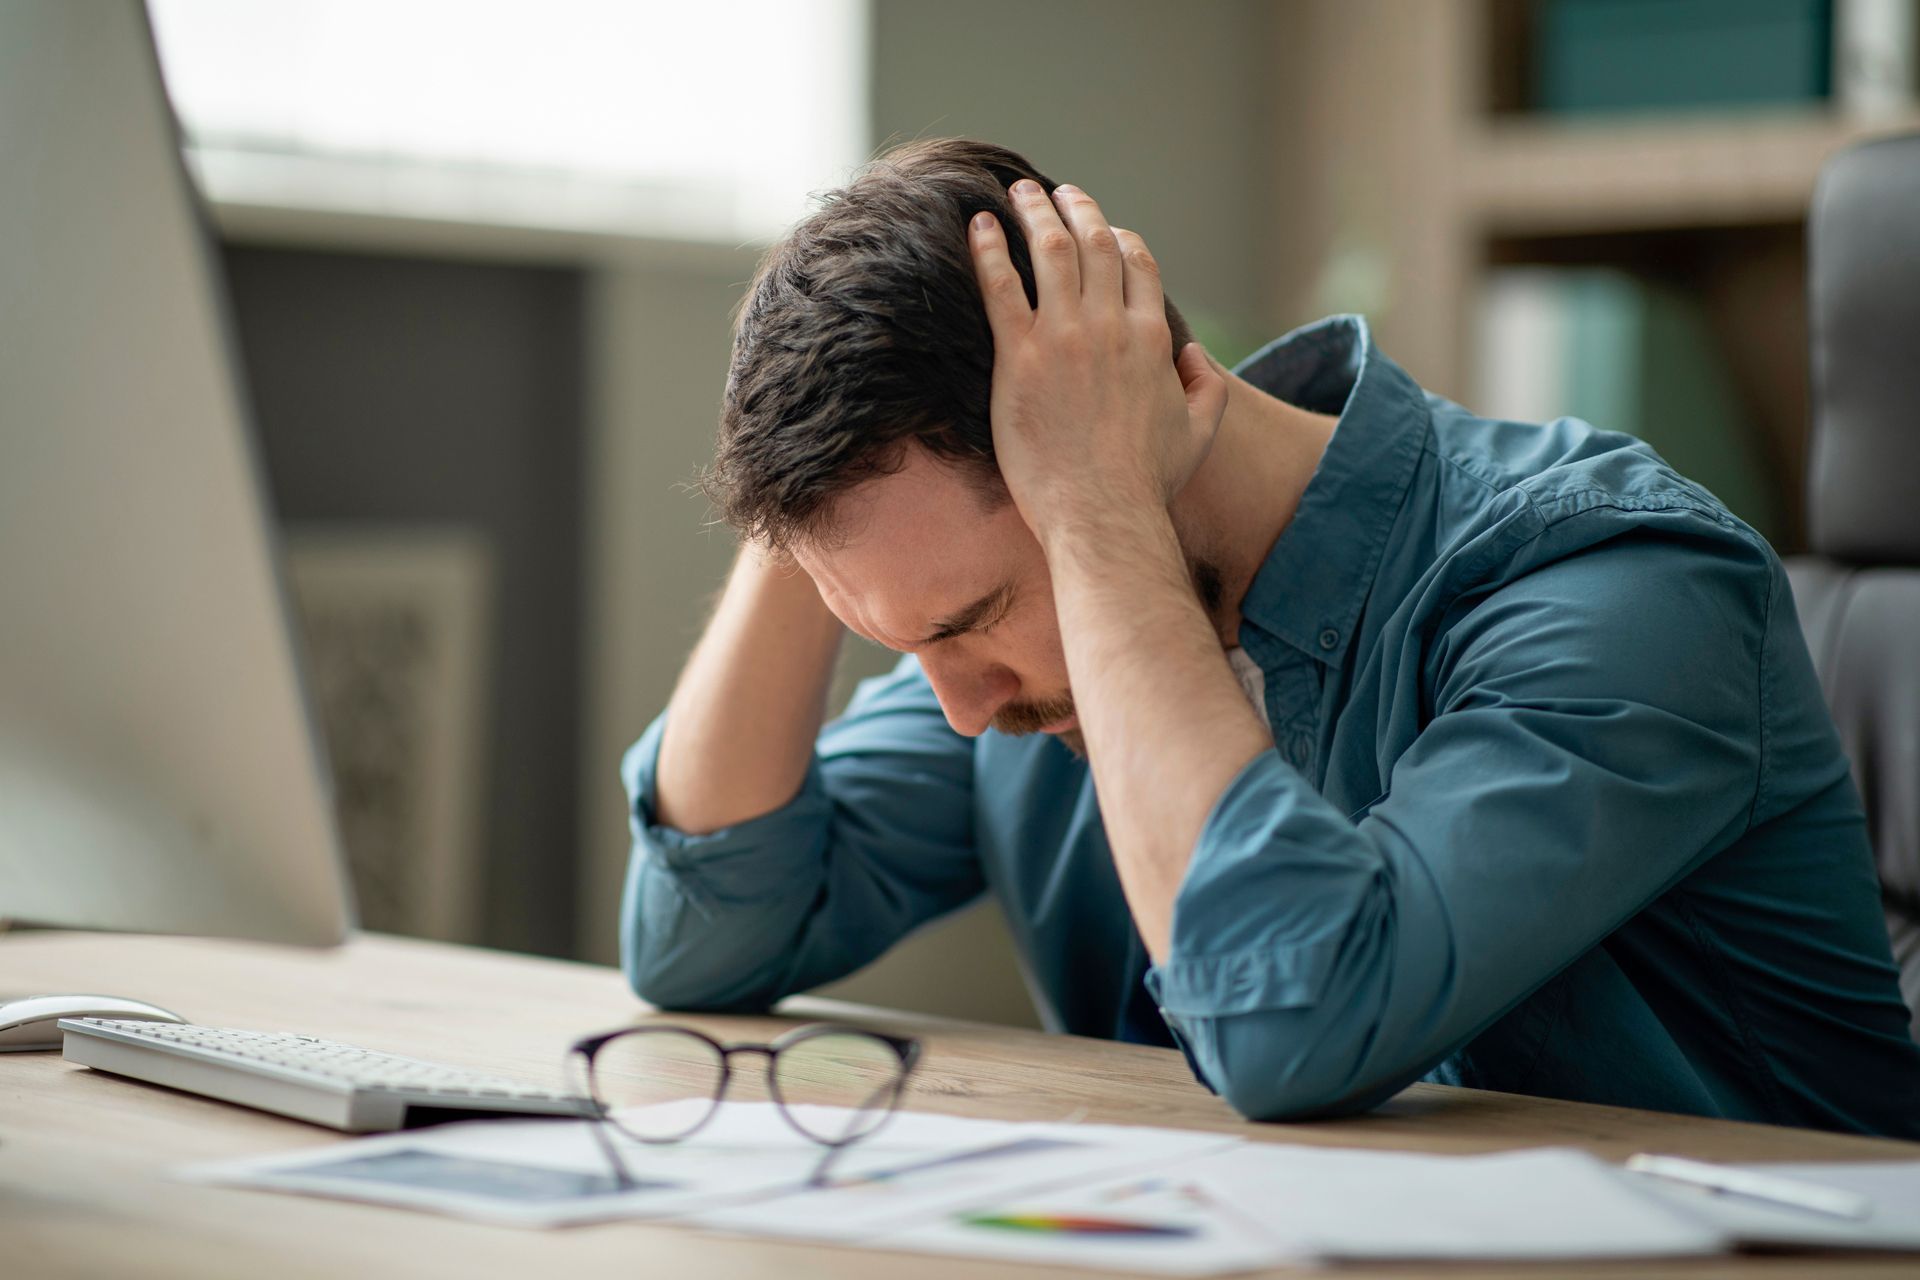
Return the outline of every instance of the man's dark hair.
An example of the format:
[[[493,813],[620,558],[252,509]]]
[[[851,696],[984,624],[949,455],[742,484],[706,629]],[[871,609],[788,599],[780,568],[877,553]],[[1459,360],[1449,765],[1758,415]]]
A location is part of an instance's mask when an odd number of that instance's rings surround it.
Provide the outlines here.
[[[900,146],[864,168],[846,187],[825,194],[821,206],[767,253],[739,310],[714,460],[702,484],[724,519],[744,536],[780,550],[822,534],[833,500],[867,479],[899,469],[912,442],[974,481],[985,503],[1006,500],[995,460],[989,418],[993,341],[971,262],[966,227],[976,211],[991,211],[1006,230],[1011,258],[1033,303],[1036,291],[1028,249],[1009,205],[1008,187],[1030,177],[1050,192],[1057,185],[1018,154],[998,146],[968,139],[934,139]],[[1192,334],[1170,300],[1166,310],[1176,355]]]

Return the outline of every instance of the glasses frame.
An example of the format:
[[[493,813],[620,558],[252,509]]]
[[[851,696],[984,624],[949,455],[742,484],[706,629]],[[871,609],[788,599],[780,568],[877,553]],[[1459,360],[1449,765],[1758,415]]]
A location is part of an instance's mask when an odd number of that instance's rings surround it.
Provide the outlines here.
[[[594,1137],[609,1161],[621,1191],[638,1186],[606,1130],[612,1128],[633,1141],[648,1145],[669,1145],[687,1140],[705,1128],[718,1113],[733,1077],[733,1062],[736,1057],[765,1057],[768,1093],[782,1119],[801,1136],[826,1148],[822,1159],[808,1179],[808,1186],[825,1187],[830,1166],[847,1147],[878,1132],[891,1118],[922,1054],[921,1041],[843,1024],[821,1023],[798,1027],[769,1042],[726,1043],[694,1027],[669,1023],[648,1023],[596,1034],[578,1040],[568,1049],[568,1062],[577,1062],[583,1094],[591,1110]],[[620,1124],[602,1098],[596,1072],[598,1056],[607,1045],[624,1038],[668,1033],[694,1037],[714,1051],[721,1070],[706,1113],[685,1131],[668,1137],[641,1135]],[[809,1041],[832,1035],[854,1036],[884,1044],[899,1060],[898,1074],[873,1095],[886,1099],[875,1124],[838,1140],[825,1139],[807,1130],[794,1116],[779,1089],[778,1059],[782,1053]]]

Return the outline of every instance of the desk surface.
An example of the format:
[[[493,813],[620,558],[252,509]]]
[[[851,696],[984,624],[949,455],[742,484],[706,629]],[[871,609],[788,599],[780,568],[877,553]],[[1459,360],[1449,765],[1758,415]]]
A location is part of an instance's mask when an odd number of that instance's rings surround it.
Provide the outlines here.
[[[669,1226],[621,1223],[542,1233],[476,1225],[414,1212],[171,1182],[166,1170],[188,1161],[280,1152],[342,1140],[331,1131],[74,1067],[52,1054],[0,1055],[0,1272],[8,1276],[215,1276],[510,1275],[562,1280],[601,1275],[897,1277],[907,1268],[916,1280],[971,1276],[1071,1278],[1074,1271],[699,1235]],[[637,1004],[612,969],[368,935],[335,952],[305,952],[236,943],[69,934],[0,935],[0,992],[105,991],[152,1000],[203,1023],[295,1031],[374,1048],[555,1082],[566,1046],[578,1035],[633,1020]],[[1248,1125],[1193,1081],[1176,1052],[800,1000],[785,1007],[800,1017],[851,1017],[923,1036],[928,1052],[906,1104],[915,1109],[981,1117],[1155,1124],[1241,1133],[1255,1139],[1444,1152],[1477,1152],[1547,1144],[1577,1145],[1614,1159],[1648,1148],[1712,1159],[1920,1158],[1919,1145],[1418,1085],[1368,1117],[1309,1125]],[[1916,1275],[1920,1256],[1800,1255],[1660,1264],[1659,1273],[1705,1277],[1791,1274]],[[791,1019],[690,1017],[730,1038],[765,1038]],[[1633,1267],[1591,1264],[1561,1269],[1585,1277],[1647,1273]],[[1423,1274],[1405,1265],[1375,1272],[1342,1267],[1341,1277]],[[1535,1275],[1544,1268],[1472,1267],[1472,1274]]]

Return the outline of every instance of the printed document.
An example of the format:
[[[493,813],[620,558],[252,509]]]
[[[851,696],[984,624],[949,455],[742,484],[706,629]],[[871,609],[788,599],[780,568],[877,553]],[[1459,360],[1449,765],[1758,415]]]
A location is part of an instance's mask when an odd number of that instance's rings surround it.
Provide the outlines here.
[[[376,1202],[525,1227],[554,1227],[622,1219],[668,1220],[698,1230],[1171,1275],[1212,1275],[1298,1262],[1675,1258],[1719,1253],[1740,1242],[1914,1249],[1920,1243],[1920,1163],[1765,1167],[1772,1173],[1845,1187],[1874,1199],[1878,1216],[1866,1222],[1844,1222],[1638,1178],[1579,1150],[1547,1148],[1466,1157],[1245,1141],[1237,1136],[1132,1126],[996,1122],[905,1111],[836,1158],[823,1188],[809,1185],[825,1149],[798,1134],[770,1103],[729,1103],[685,1142],[647,1145],[610,1132],[632,1181],[621,1186],[586,1120],[477,1121],[337,1143],[292,1154],[195,1166],[182,1176],[229,1185]],[[699,1100],[645,1108],[651,1128],[667,1128]],[[823,1132],[845,1125],[834,1108],[799,1108]]]

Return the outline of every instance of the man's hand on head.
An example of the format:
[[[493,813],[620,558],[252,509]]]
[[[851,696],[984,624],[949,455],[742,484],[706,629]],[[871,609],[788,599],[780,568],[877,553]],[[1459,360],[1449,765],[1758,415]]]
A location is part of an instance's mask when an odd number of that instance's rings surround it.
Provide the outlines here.
[[[1198,343],[1188,343],[1175,363],[1157,266],[1139,235],[1111,227],[1091,196],[1064,184],[1050,197],[1038,183],[1024,179],[1011,188],[1011,201],[1031,254],[1039,305],[1029,305],[1002,227],[991,214],[979,213],[970,224],[970,246],[995,345],[990,414],[998,465],[1018,508],[1042,545],[1136,511],[1164,514],[1166,505],[1199,467],[1211,445],[1227,403],[1227,382]]]
[[[1069,186],[1050,197],[1033,181],[1013,185],[1012,204],[1032,258],[1038,302],[1030,306],[1002,229],[990,214],[974,218],[968,237],[994,340],[990,418],[998,465],[1018,509],[1044,550],[1051,576],[1062,647],[1117,872],[1140,933],[1157,964],[1169,955],[1174,900],[1210,808],[1248,761],[1273,744],[1225,661],[1213,623],[1201,609],[1167,505],[1207,458],[1226,408],[1227,379],[1196,342],[1185,345],[1176,364],[1157,270],[1140,237],[1111,227],[1091,198]]]

